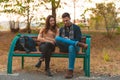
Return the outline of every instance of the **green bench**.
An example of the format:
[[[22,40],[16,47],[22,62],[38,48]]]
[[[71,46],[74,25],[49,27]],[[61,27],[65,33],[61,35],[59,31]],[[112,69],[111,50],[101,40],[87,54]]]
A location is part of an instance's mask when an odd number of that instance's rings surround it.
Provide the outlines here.
[[[27,57],[40,57],[41,55],[39,51],[35,52],[25,53],[25,51],[14,51],[14,50],[16,43],[20,36],[24,35],[29,36],[33,38],[35,38],[36,37],[37,39],[37,34],[19,34],[15,36],[11,43],[8,55],[8,58],[7,71],[8,74],[12,74],[12,67],[13,57],[21,57],[21,66],[23,70],[24,66],[24,58]],[[91,49],[90,45],[91,41],[91,36],[87,34],[83,34],[82,39],[82,41],[86,43],[87,45],[88,43],[88,48],[86,49],[82,49],[82,52],[77,54],[76,58],[83,58],[83,68],[85,75],[85,76],[90,77],[90,47]],[[52,57],[63,58],[67,58],[68,56],[68,54],[64,54],[60,52],[53,52],[52,55]]]

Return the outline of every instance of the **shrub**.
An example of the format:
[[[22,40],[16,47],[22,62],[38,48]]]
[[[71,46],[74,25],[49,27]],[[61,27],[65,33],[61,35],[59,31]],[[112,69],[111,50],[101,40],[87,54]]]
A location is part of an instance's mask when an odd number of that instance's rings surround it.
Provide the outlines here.
[[[59,22],[57,23],[58,27],[62,27],[64,25],[63,22]]]
[[[103,55],[104,61],[109,62],[110,60],[110,56],[104,47],[103,51]]]
[[[120,26],[118,27],[117,28],[117,33],[120,33]]]
[[[85,28],[85,25],[81,23],[77,24],[80,28]]]

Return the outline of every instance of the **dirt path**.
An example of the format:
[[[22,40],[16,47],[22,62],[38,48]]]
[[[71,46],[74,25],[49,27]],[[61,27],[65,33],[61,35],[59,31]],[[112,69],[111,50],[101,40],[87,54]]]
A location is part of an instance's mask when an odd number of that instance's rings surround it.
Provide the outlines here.
[[[65,79],[64,76],[65,73],[61,72],[63,73],[59,72],[61,73],[55,73],[54,72],[53,77],[49,77],[44,74],[45,73],[35,72],[26,72],[22,71],[17,73],[11,74],[9,74],[9,75],[5,73],[0,73],[0,80],[67,80],[69,79]],[[95,74],[92,74],[91,77],[88,77],[80,76],[80,74],[74,74],[74,77],[71,79],[68,80],[120,80],[120,76],[113,76],[111,77],[103,75],[102,76],[98,76],[96,75],[95,77]]]

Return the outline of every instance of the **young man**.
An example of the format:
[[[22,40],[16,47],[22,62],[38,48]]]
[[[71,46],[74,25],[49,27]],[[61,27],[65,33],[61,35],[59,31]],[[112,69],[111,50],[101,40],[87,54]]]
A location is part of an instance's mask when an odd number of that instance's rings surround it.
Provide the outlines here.
[[[58,36],[55,38],[57,46],[60,48],[60,52],[68,52],[69,54],[68,53],[69,58],[69,62],[68,69],[67,73],[65,74],[65,78],[72,78],[73,76],[74,65],[75,61],[76,53],[79,51],[79,47],[87,48],[87,44],[85,44],[80,42],[81,40],[82,35],[81,32],[80,27],[74,24],[69,20],[71,20],[70,15],[69,13],[64,13],[62,16],[63,24],[64,22],[64,27],[60,28],[59,32],[59,36]]]

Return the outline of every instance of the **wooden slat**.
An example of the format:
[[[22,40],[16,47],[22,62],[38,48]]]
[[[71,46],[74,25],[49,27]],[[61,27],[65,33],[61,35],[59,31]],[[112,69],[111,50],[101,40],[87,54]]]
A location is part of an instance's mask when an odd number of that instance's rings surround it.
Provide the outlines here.
[[[19,51],[18,50],[14,51],[15,54],[19,53],[24,54],[40,54],[42,52],[38,51],[27,53],[24,51]],[[52,53],[59,54],[69,54],[64,52],[55,51],[55,52]],[[78,52],[77,54],[84,54],[82,52]]]

